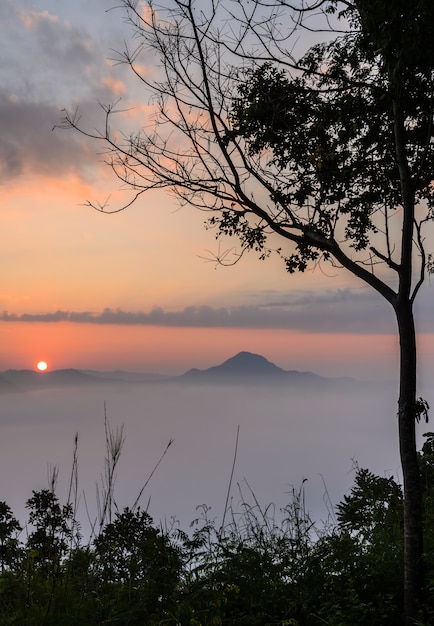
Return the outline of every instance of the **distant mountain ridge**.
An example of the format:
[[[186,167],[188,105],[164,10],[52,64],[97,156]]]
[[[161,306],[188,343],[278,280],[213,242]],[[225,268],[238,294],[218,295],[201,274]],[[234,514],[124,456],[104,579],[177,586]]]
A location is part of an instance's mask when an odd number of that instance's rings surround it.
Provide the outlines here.
[[[236,384],[240,382],[255,384],[259,382],[263,384],[286,384],[297,383],[297,385],[323,385],[334,379],[328,379],[315,374],[311,372],[302,372],[295,370],[284,370],[260,355],[243,351],[230,358],[219,365],[203,370],[193,368],[182,375],[185,380],[201,382],[223,382]]]
[[[194,369],[190,370],[184,375],[187,375],[191,372],[216,373],[222,372],[247,374],[278,375],[285,373],[285,371],[271,362],[261,355],[243,351],[228,359],[221,364],[222,365],[213,366],[205,370],[200,370]]]
[[[260,355],[245,351],[242,351],[218,365],[202,370],[194,368],[179,376],[168,376],[152,373],[129,372],[120,370],[106,372],[93,370],[64,369],[45,372],[40,372],[32,370],[10,370],[0,373],[0,392],[13,391],[50,387],[111,385],[164,384],[172,383],[183,384],[217,384],[270,385],[308,387],[327,387],[339,385],[359,384],[354,379],[346,378],[326,378],[309,371],[302,372],[297,370],[284,370]]]

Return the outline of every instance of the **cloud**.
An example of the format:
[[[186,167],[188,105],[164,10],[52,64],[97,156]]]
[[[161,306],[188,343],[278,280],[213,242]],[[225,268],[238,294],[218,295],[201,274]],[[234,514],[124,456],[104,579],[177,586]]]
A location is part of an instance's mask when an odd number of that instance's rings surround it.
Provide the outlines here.
[[[53,132],[53,126],[60,118],[60,109],[55,106],[46,103],[25,101],[15,98],[0,89],[0,120],[2,128],[2,140],[0,144],[0,182],[6,183],[20,176],[38,175],[63,176],[72,172],[85,179],[89,172],[89,168],[96,165],[95,151],[90,149],[83,140],[72,132]]]
[[[3,54],[0,69],[0,123],[2,130],[2,140],[0,144],[0,183],[12,182],[19,177],[26,181],[29,176],[47,175],[61,178],[72,172],[89,182],[90,168],[99,166],[95,145],[91,146],[75,133],[52,132],[52,128],[61,121],[62,109],[66,106],[75,107],[78,102],[92,126],[94,121],[92,116],[102,117],[98,102],[110,101],[121,88],[120,81],[102,79],[107,73],[106,50],[99,40],[89,34],[86,27],[48,12],[19,7],[15,2],[4,0],[0,7],[0,32],[3,43]]]
[[[62,7],[58,7],[59,14],[54,15],[52,11],[21,7],[10,0],[0,2],[0,33],[3,43],[0,70],[0,125],[2,129],[2,140],[0,144],[0,184],[39,175],[61,178],[72,172],[88,183],[96,178],[95,172],[101,165],[100,146],[73,132],[52,131],[53,126],[61,122],[63,108],[73,111],[78,107],[84,126],[91,131],[104,127],[105,115],[99,103],[112,103],[120,97],[130,95],[131,88],[122,78],[123,74],[135,83],[134,77],[108,62],[107,57],[111,48],[123,45],[114,24],[120,28],[122,21],[113,19],[102,2],[89,12],[88,21],[77,10],[70,10],[62,15]],[[98,21],[95,25],[90,18]]]
[[[106,89],[111,93],[116,96],[120,96],[125,95],[126,91],[126,86],[124,82],[120,80],[113,77],[108,76],[103,78],[101,84]]]
[[[0,11],[0,32],[2,39],[2,64],[0,68],[1,82],[3,89],[17,97],[55,103],[66,102],[92,94],[92,81],[105,60],[105,47],[100,46],[98,39],[90,34],[85,24],[71,22],[66,16],[62,18],[45,10],[41,11],[19,7],[19,3],[8,2]]]
[[[71,79],[77,80],[80,75],[83,84],[83,74],[89,67],[96,66],[102,63],[104,59],[102,52],[99,48],[97,40],[82,27],[67,20],[62,20],[46,11],[41,12],[20,10],[19,16],[25,27],[31,45],[38,61],[39,70],[55,72],[57,79],[56,83],[59,88],[59,78],[66,84],[70,83]]]
[[[390,334],[395,332],[395,322],[391,306],[374,293],[349,289],[316,292],[301,291],[285,294],[281,299],[255,304],[228,307],[190,306],[178,311],[166,311],[158,306],[149,312],[140,311],[136,312],[107,308],[100,312],[77,312],[60,310],[52,313],[25,313],[17,314],[4,311],[0,316],[0,322],[54,323],[61,322],[84,324],[173,327],[267,329],[285,329],[303,332],[318,333]],[[432,310],[432,306],[424,306],[418,319],[420,332],[434,332],[434,325],[431,316],[424,311]],[[429,297],[433,300],[433,294],[429,292]]]
[[[39,23],[44,21],[55,22],[58,20],[57,16],[51,15],[47,10],[39,12],[35,10],[27,10],[23,8],[19,10],[19,16],[24,25],[26,29],[30,30],[35,28]]]

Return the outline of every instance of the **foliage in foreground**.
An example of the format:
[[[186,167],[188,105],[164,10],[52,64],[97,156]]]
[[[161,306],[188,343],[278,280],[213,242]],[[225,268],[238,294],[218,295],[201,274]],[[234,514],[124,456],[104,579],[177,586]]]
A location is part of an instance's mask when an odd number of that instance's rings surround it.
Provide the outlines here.
[[[219,528],[205,508],[188,533],[175,527],[169,530],[156,527],[148,513],[137,506],[114,512],[88,543],[83,543],[71,503],[62,506],[52,488],[34,493],[27,503],[29,528],[25,539],[20,525],[5,502],[0,503],[0,624],[57,625],[130,624],[199,626],[224,625],[233,626],[372,625],[403,624],[402,587],[402,517],[403,501],[401,488],[393,478],[379,477],[364,469],[356,468],[354,486],[336,508],[336,521],[319,526],[311,520],[304,506],[303,489],[293,492],[291,501],[278,517],[272,507],[263,510],[255,499],[253,505],[243,504],[240,513],[228,508],[224,527]],[[428,433],[419,459],[424,484],[426,555],[429,590],[434,586],[433,532],[434,500],[434,433]],[[420,610],[420,624],[432,623],[434,614],[434,595],[432,591]]]

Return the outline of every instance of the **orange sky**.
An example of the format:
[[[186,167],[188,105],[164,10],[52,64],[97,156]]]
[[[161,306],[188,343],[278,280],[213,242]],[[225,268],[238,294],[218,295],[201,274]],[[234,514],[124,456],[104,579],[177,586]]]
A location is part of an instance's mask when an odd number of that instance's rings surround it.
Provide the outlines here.
[[[0,369],[32,369],[40,359],[46,360],[50,368],[122,369],[172,374],[180,374],[192,367],[205,368],[221,362],[239,351],[246,350],[262,354],[285,369],[313,370],[324,376],[353,376],[368,380],[395,380],[398,369],[398,348],[396,335],[368,335],[320,333],[316,334],[272,329],[189,328],[115,325],[75,324],[64,322],[50,324],[38,323],[9,322],[0,324],[0,339],[3,350],[0,359]],[[428,381],[430,364],[434,359],[434,334],[420,336],[420,361],[422,377]]]
[[[202,228],[206,216],[187,207],[180,210],[172,198],[162,191],[150,193],[128,211],[112,216],[102,215],[83,205],[88,200],[103,202],[111,195],[109,205],[114,208],[125,197],[95,147],[75,134],[52,128],[59,122],[62,107],[81,104],[92,122],[99,113],[97,102],[109,102],[121,95],[137,108],[127,116],[137,124],[149,114],[147,104],[133,79],[107,61],[108,50],[126,37],[120,15],[105,11],[107,0],[97,0],[83,12],[78,5],[59,6],[57,2],[37,0],[30,11],[24,1],[9,2],[1,24],[6,58],[0,74],[0,119],[5,130],[0,152],[0,180],[2,197],[0,263],[0,310],[10,315],[49,315],[57,311],[98,316],[107,308],[133,314],[140,312],[146,317],[154,309],[163,309],[158,327],[146,320],[138,325],[0,321],[0,369],[32,367],[40,359],[46,359],[54,367],[124,368],[168,372],[216,364],[240,350],[258,352],[285,368],[310,369],[323,374],[368,376],[375,370],[390,379],[396,370],[396,343],[394,318],[386,306],[352,277],[328,268],[290,277],[277,257],[262,263],[252,254],[230,269],[205,260],[219,249],[213,233]],[[430,312],[433,301],[432,289],[427,284],[420,306],[421,331],[434,334]],[[236,318],[234,325],[212,321],[222,308]],[[432,336],[426,334],[423,361],[433,359]],[[169,314],[180,315],[182,323],[172,322]],[[205,308],[191,314],[189,307]],[[237,248],[236,240],[224,246]],[[16,41],[24,42],[17,50]]]
[[[180,208],[164,190],[145,194],[135,206],[115,215],[104,215],[86,206],[86,200],[116,208],[128,197],[104,163],[100,148],[75,133],[57,129],[64,108],[79,109],[88,128],[101,127],[100,103],[113,103],[122,95],[123,120],[135,129],[148,123],[149,98],[125,68],[108,61],[114,50],[122,50],[130,34],[114,0],[0,0],[0,31],[2,46],[0,69],[0,372],[10,369],[35,369],[41,359],[52,369],[66,368],[137,371],[174,374],[218,364],[240,351],[257,352],[284,369],[309,370],[323,376],[347,376],[378,382],[378,388],[319,396],[295,389],[222,392],[220,388],[185,394],[138,386],[120,394],[111,385],[93,390],[39,390],[2,396],[0,470],[6,476],[0,498],[27,516],[23,506],[32,489],[46,483],[47,462],[60,467],[60,487],[69,485],[71,444],[79,431],[80,489],[91,490],[104,466],[104,407],[108,399],[108,417],[126,425],[127,447],[118,487],[125,505],[135,501],[133,477],[148,476],[169,438],[176,441],[145,495],[152,493],[151,513],[167,520],[173,514],[195,518],[200,502],[223,506],[237,423],[241,425],[240,451],[233,486],[246,477],[269,504],[284,492],[286,502],[289,485],[301,485],[308,478],[308,490],[322,506],[325,482],[332,498],[339,498],[352,481],[355,462],[389,476],[399,467],[394,395],[389,392],[398,385],[398,347],[393,310],[374,291],[346,273],[326,266],[289,276],[277,255],[262,263],[253,252],[233,267],[223,268],[209,258],[228,249],[230,257],[238,251],[237,241],[216,242],[215,233],[203,228],[207,215],[188,207]],[[433,405],[434,337],[434,288],[428,279],[418,296],[415,309],[419,334],[420,394]],[[156,72],[153,55],[141,67],[148,76]]]

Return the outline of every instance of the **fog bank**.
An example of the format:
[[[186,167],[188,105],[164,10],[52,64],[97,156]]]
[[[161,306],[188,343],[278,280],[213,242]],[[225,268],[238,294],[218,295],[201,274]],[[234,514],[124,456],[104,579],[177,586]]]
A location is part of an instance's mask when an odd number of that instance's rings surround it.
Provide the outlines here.
[[[87,526],[83,492],[92,516],[96,515],[95,486],[103,471],[105,451],[104,408],[112,428],[124,424],[125,442],[118,468],[115,497],[119,507],[131,506],[169,441],[174,441],[143,495],[142,501],[156,521],[177,518],[184,530],[197,515],[196,507],[205,504],[211,507],[211,517],[222,518],[234,452],[238,424],[240,433],[231,497],[234,507],[240,502],[239,484],[246,497],[249,491],[245,479],[262,506],[274,501],[278,508],[285,505],[292,487],[298,488],[304,479],[308,508],[315,519],[326,519],[327,511],[324,501],[324,483],[335,505],[352,484],[354,462],[379,474],[400,477],[396,412],[396,393],[395,389],[303,390],[279,388],[194,385],[148,385],[46,389],[8,394],[1,396],[1,416],[0,471],[3,478],[0,499],[6,501],[21,520],[25,519],[24,503],[31,495],[31,491],[47,487],[47,468],[54,465],[59,467],[58,494],[63,499],[68,491],[75,432],[78,432],[79,485],[80,498],[79,517]],[[420,426],[421,433],[428,429],[425,424]]]

